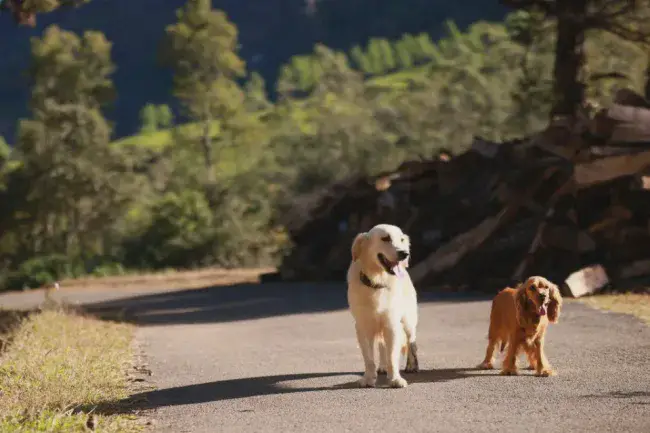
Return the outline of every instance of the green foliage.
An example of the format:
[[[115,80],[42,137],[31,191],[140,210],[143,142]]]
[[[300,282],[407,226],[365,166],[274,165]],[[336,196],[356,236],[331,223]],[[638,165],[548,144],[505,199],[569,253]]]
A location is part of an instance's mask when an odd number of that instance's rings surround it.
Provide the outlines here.
[[[232,107],[231,100],[236,92],[236,83],[232,80],[245,76],[245,63],[237,54],[237,29],[228,19],[223,11],[213,9],[210,0],[188,0],[185,6],[177,11],[178,22],[167,27],[166,32],[167,36],[166,45],[168,60],[174,71],[174,93],[192,116],[200,119],[211,118],[216,114],[227,114]]]
[[[109,261],[109,262],[99,264],[88,273],[93,276],[100,277],[114,276],[127,274],[127,271],[122,263],[114,262]]]
[[[172,127],[173,123],[173,114],[168,105],[163,104],[158,105],[148,103],[140,110],[140,119],[141,123],[140,132],[142,134],[152,134],[162,129],[168,129]]]
[[[4,138],[0,136],[0,166],[8,159],[11,152],[11,149],[4,139]]]
[[[163,129],[171,128],[174,122],[174,117],[172,111],[169,106],[165,104],[161,104],[156,107],[157,125],[160,128],[165,128]]]
[[[158,130],[158,117],[157,113],[156,106],[152,104],[146,104],[142,109],[140,113],[141,127],[140,129],[141,133],[148,134],[154,132]]]
[[[140,267],[156,267],[179,266],[199,263],[193,263],[196,259],[184,257],[189,253],[201,257],[201,249],[206,248],[206,244],[212,235],[214,217],[205,196],[197,191],[187,190],[179,193],[171,192],[164,194],[160,199],[156,201],[151,210],[153,217],[152,221],[143,234],[133,242],[129,242],[127,248],[127,263]]]
[[[39,13],[45,13],[53,11],[57,9],[62,6],[78,6],[88,2],[91,0],[23,0],[25,10],[34,12]]]
[[[271,102],[268,98],[265,81],[259,73],[253,72],[250,76],[245,86],[245,94],[246,110],[250,112],[263,111],[271,109],[273,104]]]
[[[412,54],[409,50],[407,44],[403,41],[397,41],[395,44],[395,53],[397,58],[397,62],[400,68],[404,69],[408,69],[414,66],[415,61]]]
[[[372,70],[372,65],[366,54],[360,46],[356,45],[351,49],[350,54],[351,57],[354,62],[355,67],[366,74],[371,74]]]
[[[71,259],[64,255],[58,254],[50,254],[52,255],[39,256],[29,259],[22,263],[16,271],[9,274],[4,284],[8,288],[18,289],[29,288],[37,288],[47,284],[50,284],[62,278],[74,278],[84,275],[86,271],[79,261]]]
[[[79,6],[85,3],[91,2],[90,0],[24,0],[25,5],[27,9],[32,9],[38,12],[49,12],[63,6]]]
[[[11,149],[4,139],[4,138],[0,136],[0,190],[5,189],[5,178],[7,175],[8,167],[7,167],[11,154]]]

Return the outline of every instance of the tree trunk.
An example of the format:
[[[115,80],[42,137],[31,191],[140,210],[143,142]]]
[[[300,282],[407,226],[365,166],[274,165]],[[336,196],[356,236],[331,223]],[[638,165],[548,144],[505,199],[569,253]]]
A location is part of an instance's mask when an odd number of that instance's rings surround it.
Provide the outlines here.
[[[204,159],[206,171],[207,179],[208,183],[212,184],[215,180],[213,165],[214,164],[213,157],[213,152],[211,130],[211,119],[207,118],[204,122],[203,127],[203,134],[201,140],[204,155]]]
[[[646,67],[645,76],[644,96],[647,101],[650,101],[650,59]]]
[[[586,26],[585,19],[587,4],[587,0],[557,0],[557,37],[554,68],[554,105],[550,116],[567,116],[573,119],[585,96],[585,85],[580,79],[580,72],[585,61],[584,44]]]

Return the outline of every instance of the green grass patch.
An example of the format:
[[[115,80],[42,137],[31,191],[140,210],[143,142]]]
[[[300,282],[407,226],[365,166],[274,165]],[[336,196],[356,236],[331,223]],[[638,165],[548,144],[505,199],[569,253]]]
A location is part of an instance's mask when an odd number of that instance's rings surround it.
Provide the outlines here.
[[[157,131],[133,135],[112,142],[113,146],[135,146],[149,148],[153,150],[161,150],[168,146],[172,143],[174,138],[173,129],[162,129]],[[198,123],[187,123],[176,127],[178,133],[183,136],[190,138],[199,138],[203,133],[203,126]],[[211,136],[217,137],[220,129],[219,122],[215,121],[211,127]]]
[[[0,431],[8,433],[15,432],[88,432],[87,421],[92,417],[97,432],[130,432],[141,431],[142,427],[133,416],[122,414],[111,415],[89,414],[94,406],[111,402],[116,402],[129,396],[129,383],[126,373],[133,360],[132,345],[132,327],[125,324],[112,323],[60,311],[44,311],[25,318],[11,333],[11,342],[0,357]]]
[[[581,302],[598,309],[634,315],[650,325],[650,294],[636,293],[623,293],[619,294],[607,294],[591,296],[577,299]]]

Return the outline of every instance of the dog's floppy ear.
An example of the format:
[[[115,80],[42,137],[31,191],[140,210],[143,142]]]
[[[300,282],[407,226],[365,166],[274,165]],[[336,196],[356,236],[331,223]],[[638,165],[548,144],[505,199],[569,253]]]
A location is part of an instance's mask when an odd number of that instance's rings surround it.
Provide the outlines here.
[[[409,236],[405,234],[404,236],[405,236],[407,243],[407,244],[409,251],[409,255],[405,261],[405,266],[407,269],[410,265],[410,261],[412,257],[410,253],[410,238]]]
[[[352,244],[351,251],[352,261],[356,261],[359,258],[367,240],[368,240],[368,236],[366,232],[362,233],[359,233],[355,238]]]
[[[548,318],[551,323],[557,323],[559,320],[563,300],[559,289],[556,285],[552,285],[550,291],[550,301],[548,309]]]
[[[523,318],[527,315],[529,308],[529,301],[528,297],[526,293],[526,282],[519,284],[516,288],[517,292],[515,301],[516,305],[517,322],[521,324]]]

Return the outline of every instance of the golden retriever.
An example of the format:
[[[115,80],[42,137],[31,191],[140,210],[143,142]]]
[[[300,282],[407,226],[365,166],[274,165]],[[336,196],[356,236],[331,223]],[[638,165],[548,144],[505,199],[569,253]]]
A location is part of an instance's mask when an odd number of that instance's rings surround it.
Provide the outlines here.
[[[526,353],[529,363],[529,368],[535,370],[537,376],[551,376],[556,374],[550,365],[544,352],[545,334],[549,323],[557,323],[561,312],[562,300],[558,287],[542,276],[534,276],[529,278],[515,289],[511,288],[505,288],[496,295],[492,303],[488,336],[488,344],[484,361],[480,364],[478,368],[493,369],[493,354],[497,345],[501,342],[501,352],[507,344],[508,350],[503,362],[501,374],[506,375],[517,375],[517,357],[522,349]]]
[[[418,319],[417,302],[417,295],[407,270],[410,252],[410,239],[399,227],[380,223],[367,232],[358,234],[355,238],[351,248],[352,260],[347,273],[348,295],[349,308],[355,321],[356,335],[364,362],[365,372],[358,384],[363,387],[375,387],[378,373],[386,372],[391,387],[402,388],[407,386],[407,382],[400,374],[399,367],[401,354],[406,354],[406,373],[418,372],[418,363],[416,339],[416,328]],[[379,352],[379,369],[377,369],[375,359],[375,349],[378,345]]]

